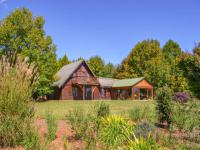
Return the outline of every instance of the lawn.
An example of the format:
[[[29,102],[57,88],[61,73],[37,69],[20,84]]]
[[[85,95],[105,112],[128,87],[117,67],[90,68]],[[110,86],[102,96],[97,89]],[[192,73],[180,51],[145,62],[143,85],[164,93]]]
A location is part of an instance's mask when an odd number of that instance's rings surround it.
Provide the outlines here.
[[[39,102],[35,104],[36,116],[38,118],[45,118],[45,115],[48,111],[54,114],[57,119],[64,119],[69,110],[75,108],[80,108],[84,110],[85,112],[91,109],[92,105],[93,107],[95,103],[100,102],[97,100],[91,100],[93,101],[87,100],[75,100],[77,101],[69,100],[50,100],[52,101],[40,102]],[[150,108],[154,108],[154,101],[150,100],[146,101],[148,100],[102,100],[106,103],[109,104],[110,108],[111,114],[122,114],[127,112],[127,111],[132,109],[139,108],[143,109],[145,106],[149,106]]]

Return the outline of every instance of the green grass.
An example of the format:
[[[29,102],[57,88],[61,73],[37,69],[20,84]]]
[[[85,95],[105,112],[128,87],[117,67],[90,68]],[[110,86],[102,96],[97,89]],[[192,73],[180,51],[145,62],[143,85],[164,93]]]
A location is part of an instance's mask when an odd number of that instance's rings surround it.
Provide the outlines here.
[[[82,108],[86,113],[96,102],[97,104],[98,100],[84,100],[86,101],[80,100],[57,100],[51,100],[53,101],[42,102],[38,102],[35,104],[36,116],[38,118],[45,118],[45,115],[47,111],[48,111],[54,114],[57,120],[58,119],[65,119],[65,117],[69,110],[75,108]],[[150,108],[154,108],[154,101],[150,100],[149,101],[135,100],[104,100],[105,103],[109,104],[110,108],[111,114],[120,114],[127,113],[129,109],[130,110],[136,108],[142,109],[146,106],[149,106]]]

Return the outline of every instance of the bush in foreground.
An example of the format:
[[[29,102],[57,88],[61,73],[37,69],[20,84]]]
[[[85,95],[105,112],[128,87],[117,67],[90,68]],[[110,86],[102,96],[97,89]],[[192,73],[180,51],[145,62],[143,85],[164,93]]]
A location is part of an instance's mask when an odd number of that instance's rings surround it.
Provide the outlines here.
[[[157,98],[156,96],[157,104],[156,109],[158,114],[158,118],[160,123],[164,123],[166,122],[168,126],[170,125],[171,121],[172,106],[171,105],[171,90],[166,86],[157,90]]]
[[[48,127],[48,137],[47,137],[49,141],[52,141],[56,138],[57,124],[56,120],[53,114],[49,112],[47,112],[46,115],[46,120]]]
[[[156,127],[152,124],[148,122],[144,122],[140,123],[136,125],[135,134],[137,138],[142,137],[145,139],[148,139],[149,134],[151,134],[155,131]]]
[[[141,109],[142,108],[135,108],[131,110],[128,111],[129,115],[129,117],[132,121],[136,122],[139,122],[143,120],[147,120],[153,122],[155,119],[156,118],[153,110],[150,110],[152,109],[148,106],[145,106],[145,107]]]
[[[18,146],[22,144],[26,144],[27,149],[37,149],[38,143],[38,138],[35,136],[34,140],[29,134],[33,135],[34,131],[32,124],[34,115],[33,105],[31,101],[32,97],[32,93],[34,78],[32,77],[33,73],[33,68],[24,61],[18,58],[15,64],[10,64],[8,58],[2,57],[0,61],[0,146],[5,147],[7,146],[12,147]],[[31,143],[27,146],[27,140]]]
[[[109,149],[118,149],[120,146],[121,148],[123,147],[125,142],[131,135],[134,131],[134,124],[131,122],[127,120],[120,116],[109,116],[101,119],[101,125],[99,129],[99,136],[100,140],[103,144],[103,145]]]

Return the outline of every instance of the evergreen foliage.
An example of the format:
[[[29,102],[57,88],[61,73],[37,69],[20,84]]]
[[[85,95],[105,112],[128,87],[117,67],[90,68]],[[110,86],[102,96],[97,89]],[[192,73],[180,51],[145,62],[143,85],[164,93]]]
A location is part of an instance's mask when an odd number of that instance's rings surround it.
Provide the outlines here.
[[[157,96],[156,101],[157,99],[157,104],[156,109],[158,114],[158,118],[160,123],[164,123],[166,122],[168,126],[170,125],[171,121],[171,114],[172,110],[171,101],[171,90],[166,86],[157,90]]]
[[[70,61],[67,56],[66,53],[62,58],[58,59],[57,63],[58,67],[58,71],[60,69],[65,65],[69,64],[70,62]]]

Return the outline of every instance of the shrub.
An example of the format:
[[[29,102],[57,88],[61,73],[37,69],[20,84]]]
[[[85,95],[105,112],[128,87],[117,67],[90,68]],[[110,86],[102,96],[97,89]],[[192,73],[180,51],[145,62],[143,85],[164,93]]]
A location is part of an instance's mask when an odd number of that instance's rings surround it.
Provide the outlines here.
[[[29,130],[23,139],[23,141],[21,143],[26,150],[37,150],[35,149],[39,150],[43,148],[42,147],[39,141],[39,137],[36,131],[32,130],[30,130],[30,132]]]
[[[125,119],[120,116],[108,116],[104,118],[102,118],[99,130],[99,136],[100,140],[104,145],[106,148],[111,149],[116,149],[123,146],[128,138],[130,137],[134,130],[134,124],[131,122]]]
[[[144,122],[140,123],[136,125],[135,134],[137,138],[142,137],[145,139],[147,139],[149,134],[150,134],[155,131],[155,126],[152,124],[147,122]]]
[[[173,108],[172,123],[177,126],[178,129],[181,130],[187,131],[191,132],[195,127],[198,128],[199,126],[200,120],[199,122],[200,118],[197,114],[196,116],[196,111],[194,111],[195,109],[193,104],[191,103],[187,105],[180,105],[179,103],[175,103]]]
[[[171,122],[171,113],[172,109],[171,102],[171,90],[166,86],[157,90],[157,95],[156,100],[157,98],[157,104],[156,108],[158,115],[159,122],[162,123],[166,122],[168,125],[169,126]]]
[[[75,108],[75,109],[68,111],[70,112],[66,115],[68,116],[66,116],[70,123],[72,127],[72,129],[75,133],[75,138],[77,139],[81,139],[84,135],[87,128],[87,118],[85,114],[84,114],[82,109],[80,108]]]
[[[46,119],[48,127],[48,140],[52,141],[53,140],[56,138],[57,125],[56,120],[52,113],[48,112],[46,114]]]
[[[130,110],[129,110],[128,114],[129,112],[129,117],[132,121],[137,122],[144,120],[146,120],[151,121],[151,122],[155,120],[154,111],[150,109],[150,108],[149,106],[145,106],[145,107],[141,109],[137,108]]]
[[[29,134],[32,130],[32,124],[34,115],[33,104],[31,101],[32,97],[32,93],[34,80],[33,76],[34,72],[30,64],[27,64],[27,62],[20,59],[16,59],[15,64],[10,64],[8,59],[3,56],[0,60],[0,146],[8,146],[13,147],[19,145],[25,141]]]
[[[137,108],[136,108],[134,109],[133,109],[129,111],[129,115],[130,119],[136,122],[137,122],[143,119],[143,114],[141,109]]]
[[[93,110],[94,108],[94,111],[97,117],[104,117],[109,115],[110,114],[110,110],[109,105],[104,102],[99,102],[95,104]]]
[[[191,98],[190,94],[189,94],[185,92],[178,92],[174,94],[172,98],[173,100],[180,103],[184,103],[188,102]]]
[[[127,150],[161,150],[164,148],[161,148],[151,136],[149,133],[149,137],[148,135],[147,139],[143,138],[144,137],[139,137],[139,139],[130,140],[128,141],[128,145],[126,147]]]
[[[80,139],[84,141],[85,143],[85,149],[96,149],[97,143],[97,137],[99,126],[99,118],[103,118],[101,117],[98,118],[96,113],[95,114],[93,108],[97,108],[95,107],[97,106],[93,107],[92,110],[86,114],[87,113],[83,113],[82,109],[76,108],[70,111],[69,112],[67,115],[67,119],[68,119],[72,127],[73,132],[74,130],[75,137],[76,139]],[[99,111],[95,111],[96,112],[98,112]]]

